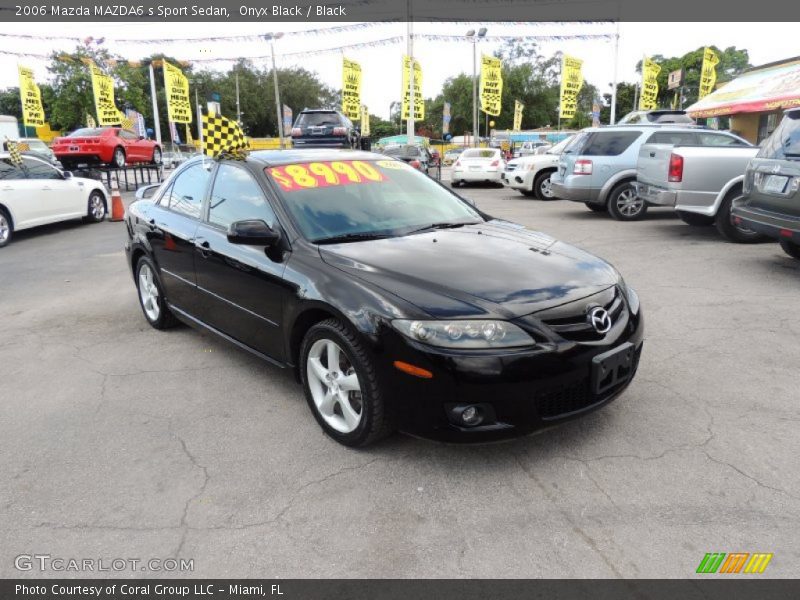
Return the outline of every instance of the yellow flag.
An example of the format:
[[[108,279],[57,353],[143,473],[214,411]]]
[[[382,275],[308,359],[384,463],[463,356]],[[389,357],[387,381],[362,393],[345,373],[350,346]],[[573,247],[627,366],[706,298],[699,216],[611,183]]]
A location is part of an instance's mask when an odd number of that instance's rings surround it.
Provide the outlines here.
[[[563,54],[562,63],[561,83],[560,92],[560,106],[559,115],[561,119],[571,119],[575,117],[577,111],[578,95],[583,85],[582,66],[583,60]]]
[[[177,123],[185,123],[187,124],[192,122],[192,109],[189,94],[189,84],[188,80],[179,68],[170,64],[164,60],[163,65],[168,114],[168,120]]]
[[[118,125],[122,122],[123,116],[121,112],[117,109],[114,98],[114,85],[112,77],[106,74],[93,62],[89,60],[88,64],[90,69],[93,90],[98,123],[101,127],[106,126]]]
[[[649,58],[645,58],[642,64],[642,88],[640,96],[639,107],[640,110],[652,110],[657,108],[657,100],[659,88],[658,89],[657,77],[661,70],[660,66]]]
[[[422,71],[419,61],[414,60],[414,80],[414,119],[424,119],[424,101],[422,93]],[[403,56],[403,88],[402,119],[409,119],[410,86],[411,82],[411,59],[407,56]]]
[[[356,120],[360,118],[361,100],[361,81],[362,73],[360,64],[356,62],[343,57],[342,103],[342,112],[349,119]]]
[[[368,107],[365,105],[361,105],[361,115],[360,119],[361,123],[361,127],[360,132],[363,137],[369,137],[371,132],[370,131],[370,125]]]
[[[499,115],[501,111],[501,102],[503,85],[502,74],[502,64],[499,58],[483,55],[481,61],[480,92],[480,99],[481,109],[484,113],[495,116]]]
[[[41,99],[40,90],[34,79],[34,75],[32,69],[22,66],[18,66],[20,90],[24,125],[36,127],[45,125],[45,117]]]
[[[720,61],[719,56],[715,53],[713,49],[706,47],[704,51],[699,89],[699,99],[701,99],[709,94],[713,91],[716,81],[717,76],[716,71],[716,66]]]
[[[517,131],[521,130],[521,126],[522,116],[524,108],[524,104],[517,100],[515,100],[515,105],[513,125],[513,130]]]

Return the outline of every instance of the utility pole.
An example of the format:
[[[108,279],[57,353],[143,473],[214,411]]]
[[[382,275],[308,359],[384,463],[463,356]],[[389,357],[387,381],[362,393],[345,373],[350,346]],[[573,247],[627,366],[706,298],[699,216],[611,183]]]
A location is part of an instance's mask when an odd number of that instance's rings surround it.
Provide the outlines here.
[[[275,94],[276,109],[279,140],[280,148],[284,150],[284,137],[282,115],[282,107],[280,101],[278,82],[278,78],[275,59],[274,44],[274,39],[280,39],[283,35],[283,33],[279,32],[277,33],[270,33],[265,36],[270,43],[272,62],[273,77]]]
[[[610,113],[610,125],[615,124],[616,120],[617,83],[618,79],[618,74],[619,42],[620,35],[619,32],[619,21],[617,21],[616,27],[614,51],[613,80]]]
[[[241,117],[240,104],[239,87],[239,83],[238,70],[235,75],[236,97],[237,122],[241,127]]]
[[[161,140],[160,119],[158,109],[154,72],[154,62],[159,64],[155,66],[160,66],[160,61],[153,61],[149,64],[149,70],[151,94],[152,106],[154,121],[154,127],[157,143],[161,146]]]
[[[407,123],[407,144],[412,144],[414,139],[415,129],[415,61],[413,53],[413,31],[411,17],[411,0],[408,0],[407,44],[407,52],[410,64],[409,69],[409,113]]]

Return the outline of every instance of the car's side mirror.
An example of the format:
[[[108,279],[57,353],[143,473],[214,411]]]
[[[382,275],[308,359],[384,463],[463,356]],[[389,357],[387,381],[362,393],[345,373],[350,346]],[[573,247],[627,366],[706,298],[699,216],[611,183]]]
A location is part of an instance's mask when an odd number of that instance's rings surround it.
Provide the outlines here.
[[[243,220],[232,223],[229,227],[227,237],[229,242],[235,244],[265,246],[274,246],[280,239],[280,233],[274,230],[263,220]]]
[[[135,197],[138,200],[140,200],[152,197],[154,193],[161,185],[160,183],[158,184],[151,184],[140,187],[136,190]]]
[[[73,178],[73,173],[70,171],[62,171],[61,174],[63,179],[69,179]]]

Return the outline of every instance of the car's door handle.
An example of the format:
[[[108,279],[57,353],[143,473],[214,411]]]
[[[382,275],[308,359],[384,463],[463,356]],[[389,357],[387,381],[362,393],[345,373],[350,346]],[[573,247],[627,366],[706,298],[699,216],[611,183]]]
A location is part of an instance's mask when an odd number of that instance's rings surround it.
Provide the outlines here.
[[[51,187],[47,186],[43,186],[41,189],[45,191],[51,191],[52,189]]]
[[[195,245],[199,252],[204,258],[208,258],[211,254],[210,249],[210,243],[206,240],[202,238],[197,238],[195,241]]]
[[[650,155],[651,158],[653,158],[657,155],[656,154],[655,152],[651,152]]]

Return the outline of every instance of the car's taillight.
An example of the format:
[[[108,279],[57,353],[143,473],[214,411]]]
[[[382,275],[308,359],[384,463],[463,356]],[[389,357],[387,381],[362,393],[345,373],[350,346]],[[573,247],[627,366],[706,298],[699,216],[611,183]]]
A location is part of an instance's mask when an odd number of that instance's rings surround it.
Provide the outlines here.
[[[416,160],[412,160],[409,164],[413,167],[417,169],[420,169],[421,165],[420,161]]]
[[[668,173],[668,182],[682,182],[684,160],[682,156],[672,153],[670,157]]]
[[[302,132],[301,128],[295,127],[291,129],[291,136],[294,137],[301,136]]]
[[[592,174],[593,168],[593,164],[591,160],[583,159],[579,159],[574,163],[573,174],[576,175],[588,175]]]
[[[334,127],[333,131],[333,135],[346,135],[348,130],[344,127]]]
[[[490,164],[491,167],[495,167],[499,166],[500,163],[499,160],[496,160],[491,163]]]

